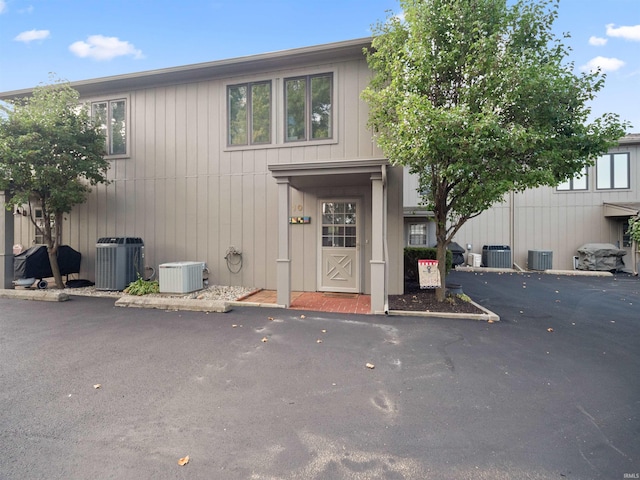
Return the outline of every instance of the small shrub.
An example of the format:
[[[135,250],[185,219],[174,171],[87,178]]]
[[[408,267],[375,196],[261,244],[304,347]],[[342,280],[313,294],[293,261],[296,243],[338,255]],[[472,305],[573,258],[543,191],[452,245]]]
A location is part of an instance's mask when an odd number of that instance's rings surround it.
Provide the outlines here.
[[[124,293],[140,296],[150,294],[159,293],[159,285],[158,281],[145,280],[141,277],[139,275],[136,281],[130,283],[128,287],[124,291]]]
[[[405,277],[410,280],[419,280],[418,269],[418,260],[422,259],[433,260],[437,260],[437,249],[432,247],[431,248],[419,247],[404,247],[404,267]],[[447,250],[446,255],[446,273],[449,273],[452,267],[452,254],[450,250]]]

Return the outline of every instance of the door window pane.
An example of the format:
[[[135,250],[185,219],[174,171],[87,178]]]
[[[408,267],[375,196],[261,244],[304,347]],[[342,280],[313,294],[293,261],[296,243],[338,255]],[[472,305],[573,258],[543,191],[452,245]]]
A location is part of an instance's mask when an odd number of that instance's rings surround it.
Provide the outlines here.
[[[356,203],[334,202],[325,202],[322,206],[322,243],[323,247],[347,247],[352,248],[357,246],[356,209]]]

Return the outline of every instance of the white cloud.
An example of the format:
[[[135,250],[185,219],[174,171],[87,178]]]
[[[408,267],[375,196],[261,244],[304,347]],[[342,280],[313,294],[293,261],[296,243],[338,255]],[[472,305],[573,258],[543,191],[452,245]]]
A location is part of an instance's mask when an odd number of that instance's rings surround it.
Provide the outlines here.
[[[617,70],[621,68],[625,65],[625,62],[616,58],[610,58],[598,56],[591,60],[581,67],[581,70],[585,71],[589,71],[593,72],[599,69],[603,72],[612,72]]]
[[[640,41],[640,24],[632,26],[623,26],[617,27],[613,24],[607,24],[606,27],[606,34],[611,37],[619,37],[627,40],[636,41]]]
[[[16,36],[13,40],[28,43],[37,40],[44,40],[50,36],[50,30],[35,30],[25,31]]]
[[[131,56],[137,59],[144,58],[142,51],[137,49],[127,41],[123,41],[116,37],[106,37],[102,35],[92,35],[87,38],[87,41],[79,41],[75,42],[69,46],[69,50],[79,57],[84,58],[88,57],[97,60],[110,60],[119,56]]]
[[[589,39],[589,44],[593,46],[605,46],[608,40],[604,38],[593,36],[592,35]]]
[[[6,9],[6,1],[4,0],[0,0],[0,14],[2,14]]]

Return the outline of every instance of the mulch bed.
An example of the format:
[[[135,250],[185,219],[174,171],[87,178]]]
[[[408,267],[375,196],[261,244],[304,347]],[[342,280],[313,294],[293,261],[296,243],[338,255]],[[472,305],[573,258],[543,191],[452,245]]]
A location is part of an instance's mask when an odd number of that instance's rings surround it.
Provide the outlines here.
[[[467,302],[456,296],[447,294],[447,299],[443,302],[437,302],[435,289],[421,289],[417,283],[408,281],[405,285],[405,293],[402,295],[388,295],[389,310],[422,311],[450,313],[462,313],[481,314],[485,312],[476,307],[474,304]]]

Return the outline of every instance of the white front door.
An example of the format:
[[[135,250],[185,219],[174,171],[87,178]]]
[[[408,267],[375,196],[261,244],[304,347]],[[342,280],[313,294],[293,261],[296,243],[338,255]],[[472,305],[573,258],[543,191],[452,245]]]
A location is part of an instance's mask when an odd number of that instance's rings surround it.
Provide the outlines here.
[[[336,201],[320,201],[320,216],[321,220],[320,237],[321,235],[319,258],[319,291],[360,293],[360,246],[358,232],[361,222],[359,212],[359,202],[355,200],[340,200]]]

